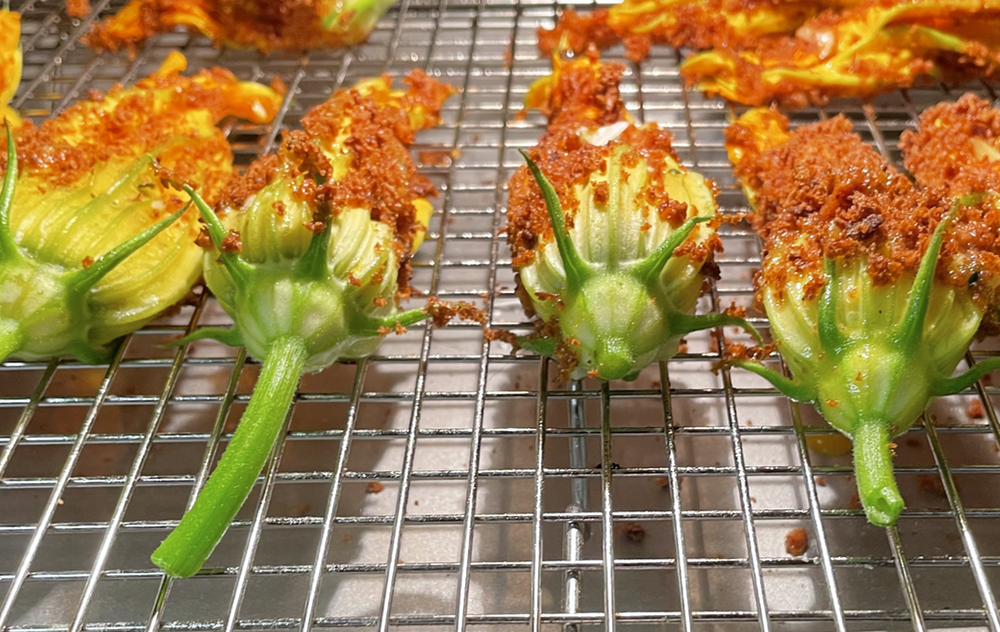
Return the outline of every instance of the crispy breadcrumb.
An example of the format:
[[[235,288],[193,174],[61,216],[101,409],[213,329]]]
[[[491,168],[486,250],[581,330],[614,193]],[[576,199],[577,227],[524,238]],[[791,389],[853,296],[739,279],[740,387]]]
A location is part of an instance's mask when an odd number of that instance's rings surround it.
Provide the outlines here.
[[[823,257],[867,257],[867,271],[877,287],[892,284],[905,272],[915,272],[935,227],[953,203],[933,189],[920,189],[855,134],[850,122],[842,115],[790,131],[787,142],[761,152],[755,145],[755,131],[737,122],[727,129],[727,147],[744,155],[734,170],[746,187],[754,191],[755,213],[749,219],[764,241],[764,262],[756,286],[783,287],[790,278],[813,277],[812,296],[817,296],[824,284]],[[1000,222],[1000,212],[990,205],[970,205],[962,210],[961,219],[945,239],[938,267],[938,278],[958,287],[967,286],[973,269],[1000,274],[1000,245],[992,231]],[[771,114],[787,130],[787,120],[778,113]],[[983,294],[979,298],[986,303],[993,297]]]
[[[954,102],[945,102],[929,108],[921,115],[918,131],[907,130],[901,135],[900,146],[904,153],[904,164],[922,187],[943,187],[953,195],[962,195],[976,191],[1000,191],[1000,111],[978,96],[969,93]]]

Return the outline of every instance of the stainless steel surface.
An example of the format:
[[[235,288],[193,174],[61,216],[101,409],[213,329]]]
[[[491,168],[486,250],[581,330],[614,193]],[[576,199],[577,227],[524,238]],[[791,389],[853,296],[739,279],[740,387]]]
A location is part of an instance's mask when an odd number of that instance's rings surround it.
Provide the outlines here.
[[[965,394],[933,402],[934,426],[919,425],[897,440],[897,470],[909,507],[894,530],[870,527],[856,504],[849,455],[828,455],[813,443],[830,432],[810,409],[794,407],[751,374],[714,370],[720,356],[711,335],[690,336],[687,350],[669,363],[650,367],[634,382],[563,384],[545,362],[484,340],[477,326],[415,327],[365,362],[338,365],[305,379],[282,446],[273,455],[259,485],[200,577],[170,582],[148,561],[149,553],[178,519],[222,451],[252,389],[257,366],[241,352],[205,342],[174,351],[157,345],[191,328],[227,322],[215,302],[202,293],[195,302],[127,339],[111,366],[6,362],[0,370],[0,628],[23,631],[237,630],[398,627],[494,630],[894,630],[959,628],[1000,632],[995,595],[1000,585],[1000,430],[995,407],[1000,392],[987,381]],[[228,125],[240,165],[274,146],[279,134],[335,88],[365,76],[423,68],[463,89],[445,106],[444,125],[421,135],[414,154],[441,191],[430,235],[414,266],[416,287],[444,298],[484,301],[493,327],[524,327],[502,234],[505,181],[544,128],[538,113],[517,116],[526,87],[550,68],[535,48],[535,29],[555,18],[551,2],[402,0],[361,48],[299,57],[213,49],[205,40],[180,33],[159,36],[136,55],[94,55],[78,41],[91,22],[70,20],[55,0],[23,2],[25,70],[15,105],[36,121],[56,113],[90,90],[145,75],[174,47],[186,52],[193,68],[221,64],[247,80],[281,76],[291,91],[274,126]],[[682,89],[675,52],[658,48],[649,62],[629,65],[622,91],[637,118],[669,127],[684,162],[720,182],[725,213],[745,210],[721,145],[729,107]],[[896,140],[924,106],[959,93],[935,87],[881,96],[869,112],[852,100],[792,115],[797,124],[842,111],[889,157],[897,157]],[[759,259],[755,237],[739,224],[725,230],[722,278],[701,301],[701,311],[751,301],[751,277]],[[784,534],[798,525],[809,531],[809,550],[802,558],[785,553]],[[969,362],[994,353],[988,345],[969,355]],[[109,2],[99,0],[92,16],[108,14]],[[995,99],[992,88],[979,84],[968,88]]]

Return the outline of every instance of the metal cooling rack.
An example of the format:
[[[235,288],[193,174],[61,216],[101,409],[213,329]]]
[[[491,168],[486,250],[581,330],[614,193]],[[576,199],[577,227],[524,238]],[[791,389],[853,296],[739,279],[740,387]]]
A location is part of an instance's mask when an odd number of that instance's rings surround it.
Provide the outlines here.
[[[247,400],[257,368],[243,353],[205,342],[175,352],[157,346],[171,335],[227,320],[212,299],[201,293],[194,304],[128,338],[109,366],[6,362],[0,371],[0,629],[27,631],[237,630],[394,628],[512,630],[916,630],[956,628],[1000,631],[995,593],[1000,582],[1000,430],[995,405],[1000,392],[986,380],[967,394],[933,402],[936,425],[919,425],[898,440],[897,471],[909,508],[893,530],[872,528],[858,508],[848,455],[813,411],[794,407],[750,374],[712,370],[719,358],[714,336],[693,336],[676,360],[647,369],[635,383],[559,383],[548,363],[483,341],[479,328],[457,324],[435,331],[418,327],[385,342],[377,356],[305,378],[284,441],[269,463],[261,483],[200,576],[171,583],[148,560],[148,554],[176,522],[223,449]],[[297,57],[214,50],[205,40],[178,33],[157,37],[133,58],[93,54],[78,42],[93,20],[115,8],[99,0],[88,20],[68,20],[55,0],[24,1],[24,80],[14,105],[34,120],[54,115],[87,91],[145,75],[174,47],[185,51],[193,68],[220,64],[247,80],[281,76],[291,89],[273,127],[233,124],[226,128],[241,166],[274,146],[279,133],[337,87],[383,71],[398,76],[418,66],[463,89],[446,105],[443,125],[422,135],[414,153],[439,188],[438,211],[415,267],[415,286],[443,298],[484,301],[493,327],[524,328],[503,239],[504,182],[544,128],[539,115],[517,116],[526,87],[550,68],[535,48],[535,28],[553,23],[552,3],[510,0],[403,0],[358,49]],[[721,145],[727,106],[682,89],[675,52],[661,48],[643,65],[631,64],[622,89],[637,119],[667,125],[685,162],[721,183],[724,212],[744,210]],[[868,112],[852,101],[794,114],[798,124],[842,111],[889,157],[896,157],[896,140],[923,107],[952,95],[943,87],[884,96]],[[702,310],[749,303],[758,243],[746,229],[729,228],[721,279],[703,299]],[[796,558],[785,552],[784,535],[795,526],[809,532],[809,551]],[[971,89],[996,99],[990,86]]]

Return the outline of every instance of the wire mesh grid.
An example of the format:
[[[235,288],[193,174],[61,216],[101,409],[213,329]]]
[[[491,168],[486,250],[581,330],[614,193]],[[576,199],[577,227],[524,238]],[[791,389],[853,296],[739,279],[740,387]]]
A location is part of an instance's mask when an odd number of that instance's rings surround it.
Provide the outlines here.
[[[1000,464],[996,390],[986,379],[967,394],[934,401],[929,418],[897,440],[897,474],[909,507],[893,530],[869,526],[858,504],[846,448],[811,410],[795,407],[749,374],[717,370],[719,339],[740,337],[729,330],[690,336],[678,358],[648,369],[633,383],[560,382],[547,362],[483,340],[480,328],[456,323],[438,331],[420,327],[386,341],[374,357],[305,377],[286,431],[256,489],[200,576],[169,582],[147,556],[175,523],[222,452],[248,399],[258,367],[242,352],[204,341],[176,351],[159,345],[179,333],[228,321],[203,291],[182,308],[125,340],[109,366],[7,361],[0,368],[0,630],[226,630],[420,627],[426,629],[920,630],[951,627],[1000,631],[994,588],[1000,584]],[[175,32],[155,38],[134,57],[92,54],[78,41],[92,21],[118,5],[100,0],[87,20],[70,20],[55,0],[23,2],[24,79],[14,105],[36,121],[57,113],[89,90],[146,75],[175,47],[185,52],[194,68],[220,64],[247,80],[281,76],[291,90],[273,126],[231,124],[226,128],[240,166],[273,147],[280,133],[337,87],[384,71],[397,77],[418,66],[462,89],[445,107],[443,125],[421,135],[414,156],[441,191],[426,245],[415,260],[414,286],[426,293],[484,303],[493,327],[525,328],[503,238],[504,182],[545,127],[539,114],[518,115],[527,85],[550,69],[535,47],[535,28],[552,23],[558,7],[528,0],[404,0],[357,49],[297,57],[213,49],[206,40]],[[622,90],[635,117],[670,128],[684,163],[719,181],[724,212],[746,210],[721,146],[728,106],[683,89],[676,52],[663,48],[641,65],[629,64]],[[882,96],[869,110],[850,100],[792,115],[797,124],[844,111],[888,157],[897,158],[896,140],[923,107],[950,95],[941,87]],[[701,311],[752,302],[752,274],[760,259],[754,234],[739,225],[725,228],[721,278],[702,299]],[[785,535],[799,526],[809,535],[805,555],[786,552]],[[967,356],[968,363],[994,352],[985,347]],[[996,99],[989,85],[970,89]]]

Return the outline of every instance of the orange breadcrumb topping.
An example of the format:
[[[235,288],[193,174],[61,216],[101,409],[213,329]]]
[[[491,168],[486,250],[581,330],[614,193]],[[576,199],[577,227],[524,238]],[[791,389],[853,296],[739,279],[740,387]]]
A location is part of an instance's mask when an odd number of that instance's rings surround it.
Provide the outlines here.
[[[976,141],[992,146],[1000,156],[1000,110],[992,107],[986,100],[969,93],[955,102],[941,103],[926,110],[921,116],[918,131],[904,131],[901,137],[900,146],[904,153],[905,165],[921,186],[946,188],[951,195],[960,196],[971,192],[1000,191],[1000,159],[984,156],[977,158]]]
[[[610,48],[621,41],[621,36],[608,26],[608,9],[598,9],[588,14],[581,14],[568,7],[560,15],[555,27],[551,29],[541,27],[537,29],[538,45],[543,54],[548,55],[567,50],[580,54],[591,48],[604,49]]]
[[[212,126],[226,116],[235,115],[259,122],[271,120],[280,106],[282,96],[259,85],[240,82],[227,69],[213,68],[189,77],[180,75],[175,71],[160,73],[139,80],[131,87],[116,85],[106,94],[91,94],[88,100],[73,105],[56,118],[47,120],[39,128],[27,121],[19,134],[17,144],[20,166],[54,186],[67,185],[92,172],[97,165],[118,157],[130,157],[162,149],[160,161],[178,180],[185,181],[201,173],[198,167],[206,161],[226,158],[231,161],[228,144],[214,129],[201,129],[189,119],[193,112],[206,112]],[[207,190],[219,190],[228,178],[225,174],[220,181],[201,183]],[[199,139],[197,143],[163,145],[179,136]],[[0,164],[5,166],[6,158],[0,156]]]
[[[463,320],[484,325],[488,322],[488,317],[484,311],[465,301],[451,302],[442,301],[434,297],[430,297],[424,310],[431,318],[432,323],[437,327],[444,327],[456,316]]]
[[[91,12],[91,6],[89,0],[66,0],[66,11],[69,16],[80,18],[85,17]]]
[[[266,52],[278,50],[299,51],[317,48],[337,48],[360,43],[368,34],[367,29],[349,23],[354,16],[350,11],[343,11],[340,22],[324,26],[325,10],[337,5],[311,0],[132,0],[113,16],[97,24],[85,40],[88,45],[99,50],[117,51],[123,48],[133,51],[147,38],[183,26],[199,31],[217,43],[242,48],[255,48]]]
[[[727,130],[727,148],[744,152],[734,171],[742,183],[754,193],[755,213],[749,219],[764,241],[763,269],[756,280],[758,291],[765,285],[772,289],[784,287],[791,279],[806,279],[807,295],[817,296],[825,283],[823,258],[865,258],[868,273],[876,286],[892,284],[905,272],[915,272],[936,226],[953,205],[940,189],[919,189],[855,134],[849,121],[841,115],[829,120],[803,126],[789,133],[787,141],[769,149],[761,149],[754,131],[737,122]],[[1000,225],[1000,211],[990,204],[963,207],[945,239],[937,270],[937,279],[959,287],[969,287],[972,274],[1000,274],[1000,245],[995,228]],[[788,119],[773,112],[783,129],[788,130]],[[974,292],[985,291],[986,284],[974,284]]]
[[[625,69],[621,64],[601,64],[592,59],[583,58],[567,62],[556,59],[554,73],[532,86],[525,104],[541,109],[550,118],[547,133],[527,152],[555,190],[563,212],[567,229],[572,230],[581,203],[575,188],[588,186],[594,174],[606,174],[613,155],[622,167],[622,179],[644,162],[647,172],[642,188],[630,191],[634,196],[634,210],[643,220],[662,219],[677,227],[686,219],[688,205],[672,200],[667,193],[665,179],[669,167],[678,161],[670,132],[653,124],[634,126],[621,100],[618,86]],[[541,190],[528,167],[522,165],[508,181],[509,198],[505,230],[515,272],[515,291],[528,317],[534,319],[534,331],[528,338],[555,341],[553,354],[563,378],[568,379],[579,364],[578,339],[563,336],[557,318],[542,321],[536,314],[531,296],[521,282],[520,269],[532,264],[540,250],[555,241],[552,223]],[[711,258],[715,251],[721,250],[721,241],[713,231],[703,240],[685,240],[674,252],[675,257],[686,257],[709,276],[717,270]],[[628,122],[614,139],[603,145],[594,145],[583,137],[604,127]],[[587,192],[597,204],[610,198],[611,186],[600,180]],[[561,297],[539,292],[535,297],[542,301],[553,301],[556,309],[563,309]],[[643,222],[644,230],[653,227],[649,222]]]
[[[532,85],[525,99],[526,107],[540,110],[549,120],[548,128],[574,125],[579,121],[585,121],[598,127],[630,118],[620,97],[619,84],[625,70],[623,64],[613,63],[601,64],[594,56],[566,62],[558,58],[553,59],[553,74]]]
[[[282,95],[260,84],[241,82],[229,71],[219,68],[202,71],[193,76],[180,76],[187,62],[180,54],[171,54],[160,70],[128,87],[116,85],[106,95],[93,90],[88,100],[80,102],[39,126],[27,121],[17,132],[17,149],[22,178],[31,177],[31,185],[41,193],[60,188],[89,186],[89,180],[103,165],[117,161],[133,162],[148,153],[156,159],[159,168],[162,207],[154,209],[152,218],[164,217],[182,208],[188,198],[164,179],[194,184],[208,204],[215,203],[232,175],[232,154],[229,144],[215,124],[224,117],[232,115],[247,117],[260,122],[270,120],[280,107]],[[196,213],[189,213],[167,230],[188,232],[195,240],[200,231]],[[0,171],[6,171],[6,155],[0,155]]]
[[[843,1],[793,0],[675,0],[655,2],[624,0],[621,4],[605,9],[598,9],[588,14],[580,14],[571,9],[564,10],[553,29],[538,28],[539,47],[545,55],[568,50],[578,54],[591,49],[606,49],[623,42],[628,60],[639,62],[646,58],[652,45],[664,44],[679,48],[738,48],[752,46],[757,36],[772,32],[791,32],[808,18],[830,5],[851,4]],[[759,24],[752,26],[755,17]]]

